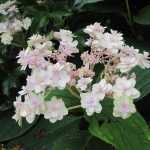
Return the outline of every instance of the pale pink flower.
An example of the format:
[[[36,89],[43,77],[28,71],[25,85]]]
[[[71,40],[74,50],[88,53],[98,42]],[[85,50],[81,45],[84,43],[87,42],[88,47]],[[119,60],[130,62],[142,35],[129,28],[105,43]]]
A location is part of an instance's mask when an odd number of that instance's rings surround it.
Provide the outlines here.
[[[19,58],[18,60],[18,64],[19,62],[22,66],[22,68],[20,69],[25,70],[28,65],[29,67],[29,68],[33,69],[38,68],[45,69],[47,67],[48,63],[41,54],[42,53],[37,52],[39,51],[34,51],[28,50],[30,51],[26,50],[22,50],[18,55],[17,58]]]
[[[85,91],[87,89],[88,85],[88,84],[92,82],[92,79],[90,77],[86,78],[81,77],[78,81],[76,87],[82,91]]]
[[[135,87],[136,82],[134,78],[128,79],[125,77],[119,77],[121,78],[117,78],[114,86],[113,87],[114,97],[118,97],[119,96],[120,98],[120,95],[125,95],[133,98],[134,99],[138,98],[140,95],[140,93]]]
[[[76,71],[78,71],[78,74],[80,78],[83,77],[93,77],[95,74],[95,72],[89,68],[89,65],[85,66],[84,66],[80,68]]]
[[[92,43],[92,45],[96,48],[102,50],[100,49],[105,49],[111,53],[109,54],[117,54],[120,48],[121,49],[123,47],[124,43],[123,38],[121,33],[119,33],[116,31],[111,30],[111,33],[105,32],[107,33],[101,34],[100,33],[97,37],[97,39],[95,39]]]
[[[84,65],[90,64],[94,64],[98,63],[98,62],[95,56],[91,53],[89,54],[87,51],[81,54],[81,58],[83,62]]]
[[[58,120],[62,120],[64,116],[68,114],[68,111],[62,99],[58,99],[55,97],[54,96],[51,100],[46,102],[46,105],[47,109],[44,113],[44,117],[45,119],[49,119],[50,122],[54,123]]]
[[[60,31],[58,32],[54,32],[54,37],[60,40],[65,41],[71,41],[72,43],[73,39],[74,36],[72,32],[68,30],[60,29]]]
[[[134,47],[124,46],[119,55],[120,59],[120,63],[117,63],[119,64],[115,67],[118,69],[120,69],[120,71],[124,73],[124,72],[128,72],[129,71],[137,65],[138,65],[138,57],[137,57],[139,53],[139,50],[138,49],[134,49]]]
[[[92,92],[99,100],[103,100],[107,93],[108,95],[109,91],[110,93],[112,89],[112,85],[108,83],[107,83],[105,79],[102,79],[99,83],[95,83],[92,88]]]
[[[36,92],[34,93],[39,93],[44,91],[46,88],[47,87],[49,86],[51,82],[50,79],[50,72],[49,72],[46,70],[44,70],[34,69],[31,75],[27,77],[27,83],[26,87],[32,91]]]
[[[149,53],[147,52],[142,53],[144,54],[139,53],[138,56],[138,64],[142,69],[149,68],[150,68],[150,60]]]
[[[65,64],[55,63],[57,64],[53,64],[48,66],[48,70],[50,82],[50,87],[51,85],[54,89],[56,87],[60,89],[64,89],[67,83],[69,83],[70,79],[71,79],[70,76],[70,72],[68,72],[67,67]]]
[[[16,98],[17,100],[13,103],[15,108],[15,114],[12,118],[16,120],[17,121],[19,125],[21,125],[21,121],[22,117],[20,114],[22,110],[21,110],[23,107],[23,102],[21,100],[21,96],[20,96]]]
[[[58,50],[66,56],[71,56],[71,54],[76,53],[80,52],[79,51],[77,47],[78,43],[77,41],[60,41],[60,45]]]
[[[28,94],[30,95],[25,95],[25,101],[23,102],[21,101],[21,97],[18,97],[16,101],[14,103],[15,109],[16,107],[15,111],[15,115],[13,116],[13,120],[14,119],[20,123],[22,118],[26,118],[26,119],[28,123],[32,123],[35,119],[36,115],[38,115],[42,114],[45,110],[45,104],[43,99],[42,96],[33,94],[33,93]]]
[[[101,26],[99,22],[98,24],[97,22],[91,25],[88,25],[84,30],[84,32],[88,34],[93,38],[97,37],[98,34],[103,34],[105,30],[105,27]]]
[[[134,103],[133,105],[133,101],[131,97],[126,96],[122,95],[124,96],[119,97],[116,99],[114,101],[113,116],[116,117],[120,117],[124,119],[128,118],[129,117],[134,113],[136,112],[136,109]]]
[[[82,93],[80,94],[81,98],[81,107],[85,109],[88,116],[94,115],[93,114],[94,112],[99,113],[102,111],[102,107],[100,103],[99,104],[99,100],[93,93],[89,92],[87,93]]]

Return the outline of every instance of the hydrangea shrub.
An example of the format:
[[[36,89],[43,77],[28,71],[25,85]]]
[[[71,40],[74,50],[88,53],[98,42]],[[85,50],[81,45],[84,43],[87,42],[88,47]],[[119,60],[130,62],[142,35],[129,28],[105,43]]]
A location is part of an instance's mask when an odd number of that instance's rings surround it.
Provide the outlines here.
[[[113,111],[112,113],[114,117],[121,117],[122,119],[126,119],[136,112],[136,108],[134,104],[134,100],[140,97],[140,92],[136,88],[136,74],[131,70],[137,66],[141,67],[142,69],[146,69],[150,68],[149,54],[146,52],[140,53],[138,49],[128,46],[125,42],[122,34],[116,31],[112,30],[110,32],[106,31],[106,27],[104,27],[99,23],[95,23],[88,26],[83,30],[89,37],[85,43],[87,50],[81,53],[78,47],[78,42],[72,32],[68,30],[61,29],[57,32],[52,32],[51,39],[43,35],[36,34],[29,38],[27,48],[22,50],[17,57],[18,59],[18,63],[21,64],[23,70],[29,67],[31,70],[31,74],[26,78],[27,83],[26,84],[19,93],[20,95],[14,103],[16,109],[16,113],[13,117],[17,122],[21,123],[21,119],[24,118],[30,123],[32,123],[37,115],[42,115],[51,122],[53,123],[58,120],[62,120],[65,115],[68,115],[70,110],[79,108],[84,110],[89,117],[95,114],[95,113],[100,114],[103,109],[101,102],[105,100],[107,104],[107,98],[111,98],[113,102]],[[66,89],[78,100],[78,105],[74,105],[67,107],[63,99],[54,95],[49,99],[45,100],[46,94],[54,90],[63,90]],[[98,74],[97,81],[93,80],[96,74],[95,66],[101,64],[104,68],[100,74]],[[79,54],[82,64],[79,68],[69,58],[76,59],[76,54]],[[20,97],[25,97],[23,102]],[[73,101],[71,98],[69,101]]]

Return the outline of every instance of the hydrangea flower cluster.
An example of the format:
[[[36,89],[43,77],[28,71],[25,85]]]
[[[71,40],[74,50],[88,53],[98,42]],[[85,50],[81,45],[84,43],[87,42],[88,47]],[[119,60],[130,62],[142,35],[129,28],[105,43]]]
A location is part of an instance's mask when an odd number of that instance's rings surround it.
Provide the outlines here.
[[[37,34],[29,38],[28,42],[28,47],[20,52],[18,56],[18,62],[24,71],[27,67],[31,69],[31,73],[27,78],[27,82],[26,84],[19,93],[20,95],[14,103],[16,109],[16,113],[13,118],[20,123],[21,118],[25,118],[30,124],[34,120],[36,115],[44,114],[44,118],[49,120],[53,123],[67,115],[70,109],[80,107],[84,109],[89,117],[95,113],[101,113],[102,109],[101,101],[107,101],[107,97],[111,98],[114,104],[113,111],[113,116],[125,119],[137,111],[134,104],[134,99],[140,98],[140,92],[135,88],[136,82],[136,75],[130,72],[135,66],[139,66],[142,68],[150,68],[149,54],[147,52],[141,53],[136,49],[125,44],[122,34],[112,30],[109,32],[99,23],[95,23],[88,26],[83,31],[90,36],[85,43],[87,50],[81,53],[81,61],[84,63],[78,68],[69,58],[73,57],[74,59],[76,53],[79,53],[78,42],[72,32],[61,28],[59,32],[53,32],[52,40],[49,40],[48,37]],[[48,90],[49,91],[56,89],[65,89],[67,88],[74,89],[80,93],[76,96],[80,99],[80,105],[67,108],[63,100],[55,96],[47,101],[44,100],[44,96]],[[104,67],[103,71],[98,76],[95,70],[95,65],[97,65],[101,63]],[[23,102],[20,97],[25,97]],[[96,82],[94,79],[97,77]]]
[[[20,31],[24,29],[27,31],[31,24],[31,19],[29,17],[23,18],[19,15],[19,11],[16,5],[16,1],[15,0],[13,1],[8,1],[4,3],[0,4],[0,15],[2,15],[3,20],[2,18],[0,25],[0,32],[1,42],[6,45],[12,44],[11,43],[13,39],[13,36],[15,33]]]

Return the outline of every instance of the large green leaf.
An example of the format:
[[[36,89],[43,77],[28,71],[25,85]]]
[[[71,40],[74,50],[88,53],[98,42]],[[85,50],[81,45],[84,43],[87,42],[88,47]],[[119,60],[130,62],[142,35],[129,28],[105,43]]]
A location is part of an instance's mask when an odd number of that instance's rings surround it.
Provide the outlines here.
[[[58,90],[60,89],[53,89],[55,90],[51,90],[47,92],[45,96],[45,100],[51,100],[52,97],[55,96],[59,98],[62,98],[66,105],[68,107],[76,105],[78,105],[80,102],[78,97],[76,97],[70,93],[68,89]]]
[[[139,24],[148,25],[150,25],[150,5],[149,5],[145,7],[140,10],[138,14],[134,17],[134,21]]]
[[[22,146],[23,149],[28,150],[91,150],[88,148],[92,147],[96,147],[95,148],[94,150],[100,150],[98,149],[106,150],[104,149],[111,150],[111,146],[99,140],[99,141],[92,137],[87,130],[79,130],[80,120],[81,122],[80,117],[75,117],[71,116],[73,117],[67,117],[65,118],[61,121],[54,124],[52,124],[48,121],[43,119],[39,121],[39,122],[32,131],[31,131],[24,136],[11,142],[6,146],[11,147],[15,146],[13,145],[18,145]]]
[[[29,124],[24,121],[23,120],[22,127],[19,127],[15,120],[12,119],[12,115],[14,114],[8,113],[5,111],[6,112],[2,112],[0,116],[1,120],[0,118],[0,142],[3,142],[11,140],[18,137],[22,135],[26,132],[33,126],[36,121],[32,124]]]
[[[67,118],[67,117],[61,121],[54,124],[52,124],[47,120],[43,120],[45,119],[40,120],[38,124],[36,125],[34,129],[29,132],[29,133],[22,137],[13,141],[10,143],[9,144],[10,147],[14,145],[22,145],[23,149],[28,150],[54,150],[53,147],[57,144],[56,141],[63,136],[72,136],[72,133],[70,132],[75,132],[77,131],[77,127],[80,120],[80,118],[79,117],[75,117]]]
[[[101,126],[100,126],[98,122],[94,117],[90,124],[89,130],[91,133],[93,135],[100,139],[101,139],[108,143],[113,145],[117,150],[149,150],[150,148],[150,139],[149,141],[150,135],[150,131],[147,125],[141,116],[137,113],[125,120],[121,119],[111,120],[113,121],[103,123]]]

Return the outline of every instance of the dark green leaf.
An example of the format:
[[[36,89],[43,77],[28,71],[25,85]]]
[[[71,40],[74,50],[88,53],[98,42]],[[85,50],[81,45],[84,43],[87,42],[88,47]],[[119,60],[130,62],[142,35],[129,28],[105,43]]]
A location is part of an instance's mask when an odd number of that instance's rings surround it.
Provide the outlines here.
[[[150,5],[147,6],[141,9],[138,13],[134,18],[134,21],[139,24],[148,25],[150,25]]]
[[[134,70],[136,74],[137,77],[136,82],[137,80],[136,87],[141,93],[140,99],[149,94],[150,92],[150,69],[142,69],[138,67],[137,66]]]
[[[90,136],[87,134],[88,133],[83,131],[83,132],[78,129],[78,126],[80,121],[80,117],[66,117],[61,121],[54,124],[52,124],[48,121],[43,119],[44,120],[40,120],[36,127],[34,129],[24,136],[8,144],[11,145],[19,145],[23,144],[23,149],[30,150],[65,150],[65,148],[71,150],[76,150],[86,143],[87,139]]]
[[[137,113],[125,120],[121,119],[111,120],[113,121],[103,123],[100,127],[98,123],[98,122],[94,117],[93,120],[91,122],[89,129],[92,135],[96,136],[98,138],[103,140],[108,143],[113,145],[117,150],[149,150],[150,146],[150,131],[147,125],[141,116]]]
[[[22,127],[19,127],[15,120],[12,119],[12,115],[14,115],[9,113],[3,112],[2,114],[1,112],[0,119],[1,117],[0,122],[0,142],[2,142],[6,141],[11,140],[18,137],[22,135],[26,132],[32,127],[34,123],[32,124],[28,124],[24,121],[23,120]]]
[[[72,106],[78,105],[79,103],[79,99],[73,95],[66,89],[62,90],[57,89],[49,91],[48,91],[45,96],[45,100],[51,100],[52,97],[55,96],[59,98],[62,98],[65,103],[67,107]]]

